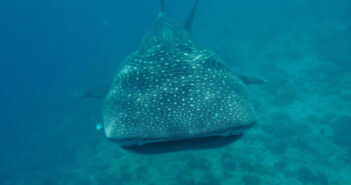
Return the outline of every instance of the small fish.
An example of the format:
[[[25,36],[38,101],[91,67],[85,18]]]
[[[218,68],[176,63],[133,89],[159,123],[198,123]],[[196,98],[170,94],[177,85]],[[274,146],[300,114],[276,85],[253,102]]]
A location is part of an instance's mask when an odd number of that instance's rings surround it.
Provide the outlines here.
[[[97,123],[99,124],[96,124],[96,130],[99,131],[103,128],[103,125],[101,123]]]

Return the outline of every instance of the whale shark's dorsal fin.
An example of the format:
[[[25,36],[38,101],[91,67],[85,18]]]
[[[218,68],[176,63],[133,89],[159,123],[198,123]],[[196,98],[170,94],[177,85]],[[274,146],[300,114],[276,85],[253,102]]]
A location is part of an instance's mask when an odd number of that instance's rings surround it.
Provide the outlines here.
[[[164,0],[161,0],[160,3],[160,13],[163,14],[165,10],[164,4]]]
[[[196,0],[191,10],[191,11],[186,19],[185,23],[184,24],[184,28],[189,31],[191,31],[191,29],[193,21],[197,7],[198,6],[199,0]],[[165,5],[164,0],[160,0],[160,15],[164,15],[165,13]]]
[[[199,2],[199,0],[196,0],[190,13],[188,16],[184,25],[184,28],[189,31],[191,30],[193,19]]]

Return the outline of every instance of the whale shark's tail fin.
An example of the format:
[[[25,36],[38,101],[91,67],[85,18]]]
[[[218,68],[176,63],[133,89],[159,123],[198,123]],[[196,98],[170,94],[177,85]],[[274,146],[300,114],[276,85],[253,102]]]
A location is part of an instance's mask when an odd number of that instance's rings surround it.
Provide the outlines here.
[[[191,30],[193,19],[199,2],[199,0],[196,0],[190,13],[188,16],[184,25],[184,28],[189,31]]]

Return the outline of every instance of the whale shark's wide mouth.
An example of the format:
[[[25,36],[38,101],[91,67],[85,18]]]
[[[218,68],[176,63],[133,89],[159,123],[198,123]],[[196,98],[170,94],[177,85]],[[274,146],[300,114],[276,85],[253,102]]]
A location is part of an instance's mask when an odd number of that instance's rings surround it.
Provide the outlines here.
[[[110,140],[117,143],[123,147],[134,147],[146,145],[156,143],[174,142],[175,141],[186,140],[188,141],[192,139],[197,139],[206,138],[206,139],[219,136],[222,137],[240,136],[244,134],[245,131],[252,127],[257,123],[255,122],[251,122],[251,123],[244,125],[231,128],[228,128],[224,130],[218,130],[214,132],[207,133],[195,136],[173,137],[175,138],[127,138],[121,139],[111,138],[107,138]]]
[[[239,135],[221,136],[212,136],[196,138],[177,140],[150,143],[142,145],[137,145],[125,147],[122,146],[125,150],[136,153],[141,154],[159,154],[173,152],[177,152],[193,150],[204,150],[213,149],[226,146],[229,145],[243,136],[243,134]]]

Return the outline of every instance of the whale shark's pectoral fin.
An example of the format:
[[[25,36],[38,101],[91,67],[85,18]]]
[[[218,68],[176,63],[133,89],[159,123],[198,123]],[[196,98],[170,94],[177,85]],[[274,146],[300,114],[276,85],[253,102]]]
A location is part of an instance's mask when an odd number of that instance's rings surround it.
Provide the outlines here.
[[[109,87],[107,86],[105,87],[98,87],[85,90],[80,90],[74,93],[73,95],[74,97],[85,98],[91,98],[104,99],[107,94],[109,90]]]
[[[256,84],[265,84],[267,83],[265,79],[261,77],[255,76],[254,76],[238,75],[239,79],[243,80],[241,81],[243,82],[247,85]]]

